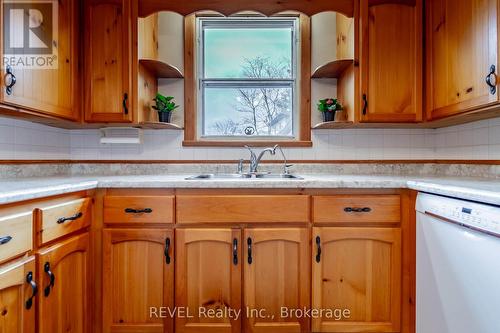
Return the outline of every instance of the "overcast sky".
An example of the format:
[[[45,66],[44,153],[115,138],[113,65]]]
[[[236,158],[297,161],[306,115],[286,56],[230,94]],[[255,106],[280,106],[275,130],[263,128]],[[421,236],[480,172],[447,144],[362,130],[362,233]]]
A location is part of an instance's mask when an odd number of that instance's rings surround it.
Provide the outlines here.
[[[291,29],[281,28],[269,29],[217,29],[211,28],[205,30],[205,78],[237,78],[242,76],[242,68],[245,58],[251,59],[257,57],[268,57],[274,62],[278,62],[283,59],[291,59]],[[243,115],[236,111],[238,93],[236,89],[229,89],[211,88],[205,90],[205,99],[209,107],[205,108],[207,122],[205,128],[209,128],[213,123],[226,119],[229,113],[234,112],[233,120],[237,121]]]

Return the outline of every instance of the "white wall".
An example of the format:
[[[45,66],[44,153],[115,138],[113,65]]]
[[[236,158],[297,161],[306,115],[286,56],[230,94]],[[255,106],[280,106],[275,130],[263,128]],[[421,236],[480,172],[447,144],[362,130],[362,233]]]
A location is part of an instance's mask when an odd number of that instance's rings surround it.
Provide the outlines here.
[[[299,160],[329,159],[338,160],[395,159],[500,159],[500,118],[496,118],[442,129],[367,129],[345,130],[316,130],[312,132],[314,144],[312,148],[287,148],[286,152],[290,159]],[[0,118],[0,159],[74,159],[105,160],[110,159],[139,160],[143,159],[168,160],[213,160],[228,159],[232,160],[247,156],[247,152],[241,148],[182,148],[183,131],[149,130],[144,132],[145,141],[143,145],[99,145],[100,132],[96,130],[65,130],[8,118]]]
[[[71,159],[71,135],[69,131],[29,122],[0,117],[0,160],[19,159]]]

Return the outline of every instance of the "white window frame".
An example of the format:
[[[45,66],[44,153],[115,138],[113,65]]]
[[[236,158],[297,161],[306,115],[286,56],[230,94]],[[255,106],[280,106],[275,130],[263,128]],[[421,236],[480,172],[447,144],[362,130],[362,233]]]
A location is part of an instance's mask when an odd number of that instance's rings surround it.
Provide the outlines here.
[[[197,131],[199,139],[204,140],[227,141],[243,141],[296,140],[299,136],[299,121],[300,123],[299,110],[300,106],[299,99],[300,55],[300,23],[298,17],[252,17],[197,17],[196,22],[196,39],[197,43],[196,62],[197,94]],[[222,27],[227,28],[268,27],[271,26],[281,26],[292,27],[292,53],[291,58],[292,74],[290,79],[246,79],[240,78],[236,79],[226,78],[205,78],[204,57],[204,35],[205,27]],[[205,112],[204,93],[204,87],[216,87],[225,88],[229,87],[242,88],[257,87],[290,87],[292,91],[292,135],[288,136],[267,136],[263,135],[255,136],[226,136],[204,135]]]

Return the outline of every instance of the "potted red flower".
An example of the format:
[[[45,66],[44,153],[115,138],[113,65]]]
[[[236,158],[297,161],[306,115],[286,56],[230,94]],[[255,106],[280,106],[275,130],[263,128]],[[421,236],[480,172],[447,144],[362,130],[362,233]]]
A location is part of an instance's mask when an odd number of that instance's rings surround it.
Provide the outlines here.
[[[327,98],[325,99],[319,100],[318,106],[318,110],[323,113],[323,120],[324,122],[333,121],[335,120],[335,114],[338,112],[342,111],[343,109],[342,105],[339,103],[337,99],[333,98]]]

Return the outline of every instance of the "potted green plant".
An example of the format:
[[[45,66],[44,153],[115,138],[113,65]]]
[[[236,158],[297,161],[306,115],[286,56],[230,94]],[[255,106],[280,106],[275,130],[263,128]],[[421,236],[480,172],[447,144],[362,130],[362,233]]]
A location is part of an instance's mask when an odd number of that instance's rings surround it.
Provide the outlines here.
[[[337,99],[333,98],[327,98],[325,99],[319,100],[318,106],[318,110],[323,113],[323,121],[326,122],[330,121],[334,121],[336,117],[336,113],[337,113],[343,110],[343,106],[339,103]]]
[[[174,96],[165,96],[159,93],[157,93],[153,101],[157,104],[151,107],[156,110],[157,110],[158,114],[159,122],[170,123],[172,113],[175,109],[179,107],[179,105],[176,105],[174,101],[173,102]]]

